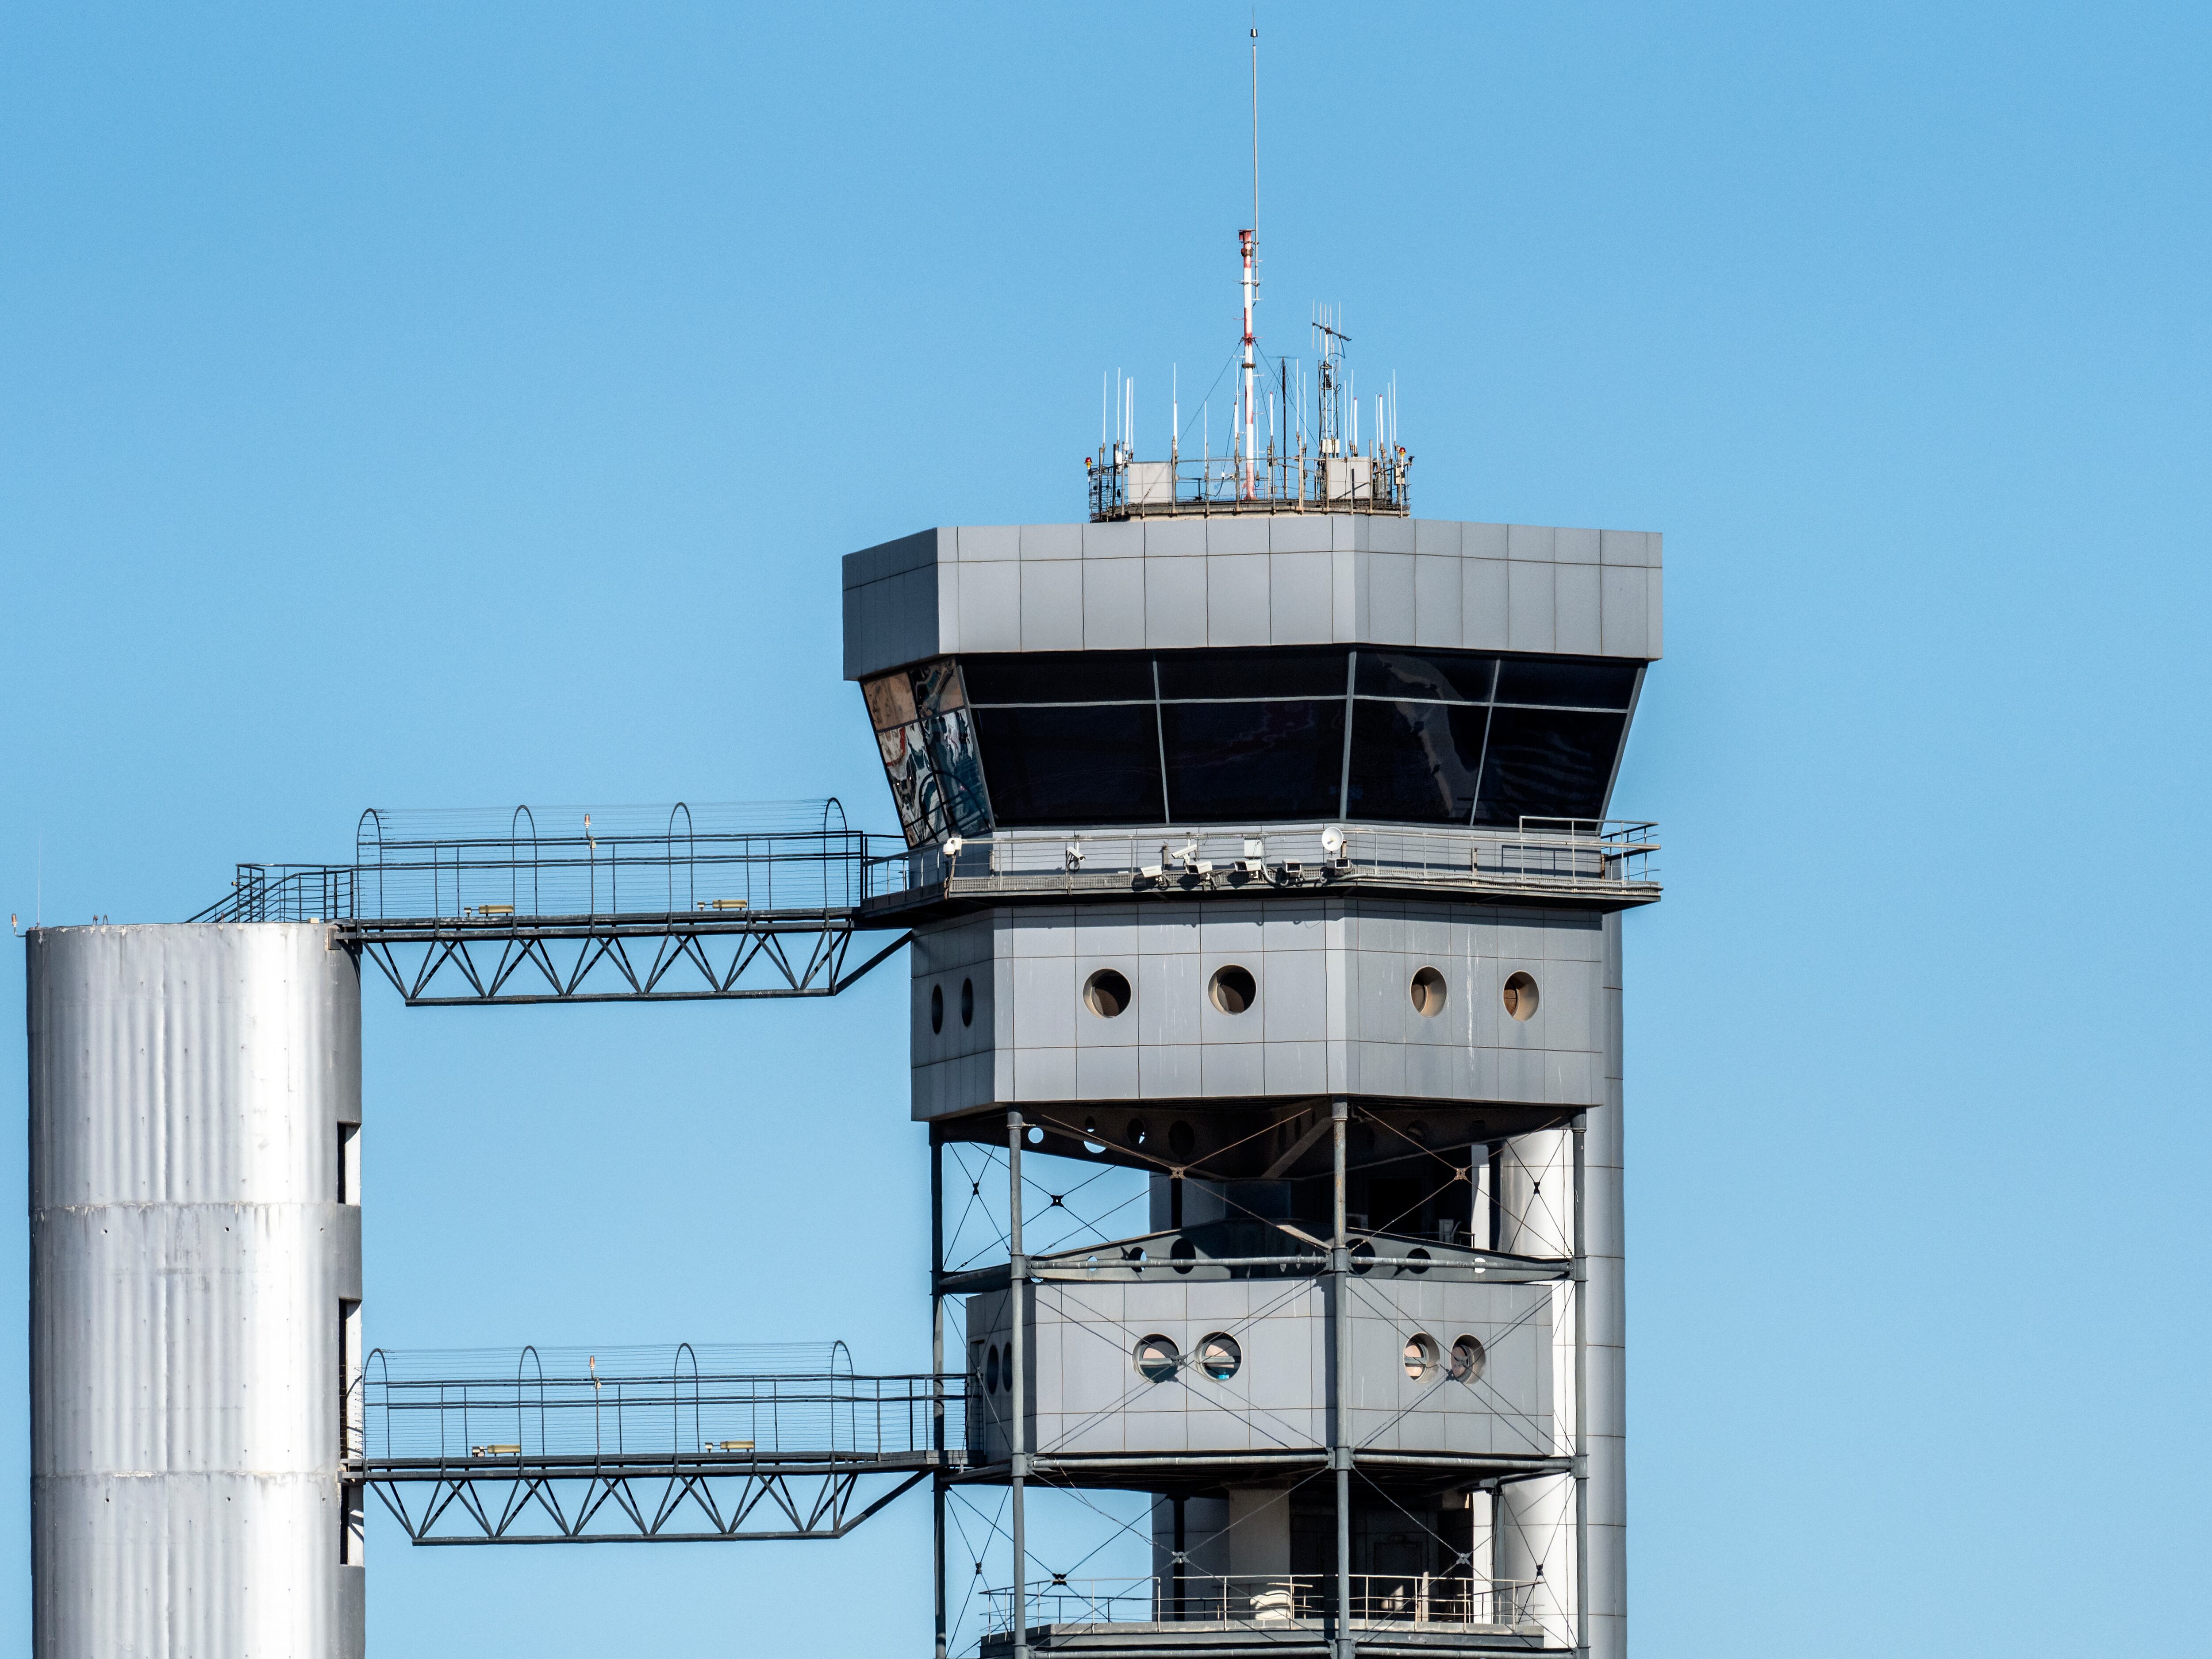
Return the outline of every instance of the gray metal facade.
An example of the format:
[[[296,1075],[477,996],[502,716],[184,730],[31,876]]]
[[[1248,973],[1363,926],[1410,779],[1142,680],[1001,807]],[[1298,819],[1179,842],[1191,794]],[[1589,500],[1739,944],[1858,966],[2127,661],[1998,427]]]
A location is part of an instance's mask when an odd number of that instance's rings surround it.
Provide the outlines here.
[[[1656,533],[1314,514],[1218,519],[934,528],[847,556],[843,562],[844,672],[849,679],[939,656],[969,653],[1346,644],[1577,654],[1651,661],[1662,656],[1661,536]]]
[[[1285,895],[999,908],[918,930],[911,958],[913,1113],[923,1121],[989,1106],[1364,1094],[1412,1099],[1493,1100],[1595,1108],[1606,1098],[1601,917],[1366,896]],[[1090,1013],[1080,994],[1091,975],[1104,969],[1122,973],[1134,993],[1127,1011],[1111,1020]],[[1212,975],[1233,964],[1254,975],[1258,1000],[1244,1012],[1225,1013],[1207,994]],[[1528,972],[1542,988],[1540,1018],[1516,1021],[1502,1007],[1501,986],[1514,972]],[[1444,1007],[1433,1017],[1416,1012],[1405,988],[1424,967],[1442,975]],[[933,994],[957,1010],[972,993],[974,1018],[931,1020]]]
[[[361,1266],[359,1217],[360,1030],[358,968],[327,926],[295,923],[47,928],[29,935],[33,1641],[37,1659],[337,1658],[363,1650],[359,1493],[341,1485],[347,1346],[358,1353]]]

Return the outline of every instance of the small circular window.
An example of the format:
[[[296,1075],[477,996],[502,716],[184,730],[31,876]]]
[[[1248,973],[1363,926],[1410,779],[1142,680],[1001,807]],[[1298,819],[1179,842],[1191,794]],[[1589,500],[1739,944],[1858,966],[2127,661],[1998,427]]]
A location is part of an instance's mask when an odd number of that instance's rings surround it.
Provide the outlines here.
[[[1181,1275],[1186,1275],[1191,1272],[1196,1258],[1196,1251],[1194,1243],[1187,1237],[1177,1239],[1170,1249],[1170,1258],[1173,1271]]]
[[[972,979],[963,979],[960,994],[960,1016],[963,1027],[972,1025],[975,1010],[975,995]]]
[[[1486,1366],[1486,1352],[1480,1341],[1470,1335],[1463,1335],[1454,1342],[1451,1355],[1449,1374],[1453,1380],[1471,1384],[1480,1379]]]
[[[1001,1373],[1000,1353],[997,1345],[989,1346],[986,1363],[984,1380],[987,1394],[995,1395],[999,1390]]]
[[[1235,1339],[1224,1333],[1216,1333],[1205,1338],[1200,1349],[1200,1365],[1208,1377],[1218,1382],[1224,1382],[1234,1376],[1241,1368],[1242,1359],[1241,1347]]]
[[[1195,1136],[1192,1126],[1186,1121],[1176,1121],[1171,1124],[1168,1134],[1169,1147],[1176,1157],[1188,1157],[1194,1148]]]
[[[1228,964],[1216,970],[1210,981],[1209,996],[1214,1006],[1224,1014],[1237,1015],[1248,1011],[1256,1000],[1256,982],[1249,971],[1240,965]]]
[[[1533,1017],[1538,1007],[1539,992],[1536,981],[1526,971],[1516,971],[1508,977],[1503,989],[1503,1001],[1507,1012],[1516,1020],[1525,1022]]]
[[[1425,1334],[1418,1334],[1406,1340],[1402,1356],[1405,1372],[1410,1380],[1423,1381],[1433,1376],[1439,1370],[1442,1361],[1441,1351],[1434,1339]]]
[[[1174,1376],[1180,1356],[1176,1345],[1164,1335],[1152,1334],[1140,1340],[1134,1350],[1136,1369],[1149,1381],[1155,1382],[1165,1382]]]
[[[1413,1008],[1425,1018],[1435,1018],[1443,1011],[1447,997],[1446,981],[1441,973],[1433,967],[1425,966],[1417,971],[1411,981],[1410,995]]]
[[[945,1004],[942,987],[933,985],[931,989],[929,1000],[931,1028],[933,1033],[942,1032],[945,1015]]]
[[[1125,1135],[1129,1146],[1135,1148],[1143,1148],[1149,1141],[1149,1130],[1145,1120],[1139,1117],[1132,1117],[1125,1126]]]
[[[1082,1000],[1094,1014],[1105,1018],[1118,1018],[1130,1005],[1132,994],[1128,981],[1122,974],[1111,969],[1101,969],[1090,975],[1084,989]]]

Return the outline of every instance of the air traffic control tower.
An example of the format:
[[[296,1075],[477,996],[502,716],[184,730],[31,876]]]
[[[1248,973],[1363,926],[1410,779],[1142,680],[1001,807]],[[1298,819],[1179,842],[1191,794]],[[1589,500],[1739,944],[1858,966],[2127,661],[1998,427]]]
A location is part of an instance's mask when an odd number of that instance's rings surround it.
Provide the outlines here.
[[[1008,1211],[1001,1259],[933,1278],[940,1372],[966,1370],[966,1462],[936,1476],[942,1647],[948,1494],[965,1484],[1007,1487],[1013,1582],[994,1587],[984,1655],[1625,1651],[1622,913],[1656,899],[1649,827],[1608,818],[1613,783],[1647,664],[1661,655],[1658,535],[1420,520],[1405,509],[1403,451],[1376,444],[1364,474],[1325,454],[1182,481],[1173,463],[1146,473],[1119,441],[1094,464],[1090,523],[933,528],[844,559],[844,671],[863,690],[908,843],[905,872],[869,905],[912,927],[912,1115],[929,1127],[940,1238],[947,1150],[969,1142],[1005,1160]],[[1030,1573],[1024,1507],[1040,1486],[1151,1493],[1152,1578],[1115,1585]],[[1048,1254],[1024,1252],[1024,1156],[1132,1167],[1150,1176],[1149,1222],[1133,1236]]]

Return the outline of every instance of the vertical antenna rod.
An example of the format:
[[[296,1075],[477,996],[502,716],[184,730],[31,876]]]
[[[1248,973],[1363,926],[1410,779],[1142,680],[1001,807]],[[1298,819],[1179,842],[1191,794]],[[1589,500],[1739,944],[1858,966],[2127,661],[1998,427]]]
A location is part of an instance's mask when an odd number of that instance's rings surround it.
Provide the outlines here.
[[[1254,323],[1256,242],[1259,217],[1257,70],[1257,33],[1255,21],[1250,31],[1253,185],[1253,228],[1241,232],[1243,313],[1243,498],[1249,500],[1255,495],[1255,338]]]

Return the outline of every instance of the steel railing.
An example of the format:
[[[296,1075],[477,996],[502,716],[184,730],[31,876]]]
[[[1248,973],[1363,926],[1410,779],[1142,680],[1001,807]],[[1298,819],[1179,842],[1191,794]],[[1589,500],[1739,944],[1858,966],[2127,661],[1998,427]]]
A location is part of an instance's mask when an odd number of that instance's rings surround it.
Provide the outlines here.
[[[1188,1571],[1179,1577],[1056,1579],[1027,1588],[1024,1599],[1026,1626],[1188,1622],[1225,1623],[1267,1628],[1325,1620],[1335,1617],[1338,1582],[1334,1575],[1222,1577]],[[1350,1620],[1370,1627],[1399,1625],[1484,1626],[1525,1632],[1535,1627],[1531,1608],[1536,1582],[1401,1573],[1352,1575]],[[1012,1627],[1012,1591],[1002,1588],[984,1590],[988,1633],[1008,1634]]]
[[[229,894],[189,920],[208,921],[449,920],[495,926],[528,917],[708,916],[847,914],[860,903],[870,862],[905,846],[902,839],[851,830],[836,799],[779,811],[780,823],[760,824],[761,808],[517,808],[498,814],[363,812],[351,865],[240,864]]]
[[[1530,817],[1514,829],[1436,829],[1346,823],[1070,832],[1009,830],[871,859],[866,872],[865,896],[879,900],[936,887],[950,880],[1016,890],[1058,883],[1072,890],[1115,878],[1141,887],[1301,886],[1351,878],[1453,887],[1597,888],[1627,890],[1655,881],[1656,825],[1648,822]]]
[[[374,1351],[356,1382],[348,1414],[349,1453],[367,1464],[580,1462],[727,1458],[739,1462],[816,1455],[860,1460],[913,1455],[938,1446],[938,1412],[944,1412],[943,1444],[957,1449],[965,1444],[964,1377],[921,1375],[856,1376],[848,1370],[763,1371],[738,1369],[728,1351],[683,1346],[646,1360],[610,1350],[606,1356],[526,1347],[483,1364],[440,1364],[440,1357]]]

